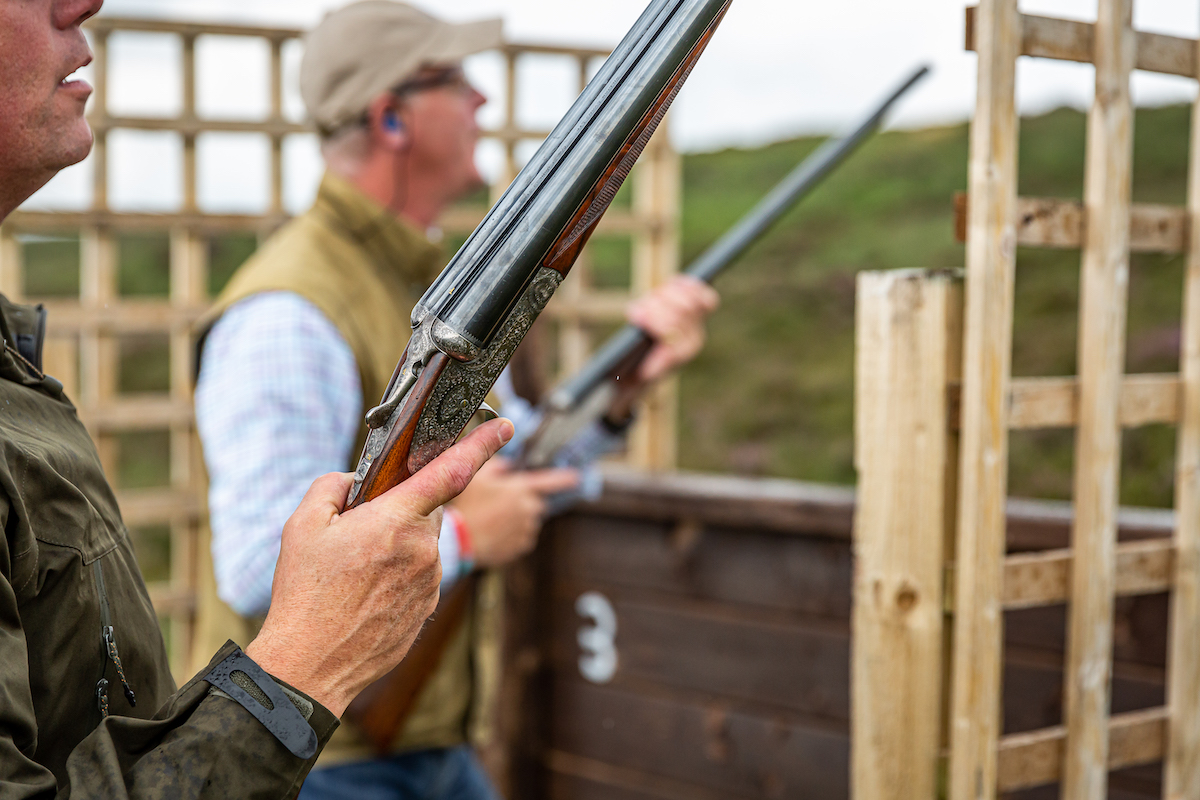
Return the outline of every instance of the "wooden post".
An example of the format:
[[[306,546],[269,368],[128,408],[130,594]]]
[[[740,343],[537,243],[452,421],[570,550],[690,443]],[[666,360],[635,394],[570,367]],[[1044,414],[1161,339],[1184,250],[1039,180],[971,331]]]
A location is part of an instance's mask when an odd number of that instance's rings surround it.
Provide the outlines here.
[[[855,460],[859,477],[854,536],[855,576],[852,627],[852,797],[863,799],[932,800],[937,794],[939,753],[942,741],[944,577],[945,554],[953,539],[958,444],[949,424],[948,387],[961,370],[961,276],[912,270],[861,273],[858,277],[855,420]]]
[[[568,378],[583,366],[592,350],[592,338],[582,318],[578,314],[561,319],[558,328],[558,368],[560,379]],[[579,307],[590,289],[591,277],[591,249],[585,246],[572,270],[572,280],[566,281],[559,291],[558,303]],[[582,57],[577,59],[578,75],[578,88],[581,93],[587,84],[587,59]]]
[[[195,70],[195,47],[196,35],[184,34],[182,38],[182,62],[181,66],[183,107],[181,116],[185,122],[196,122],[195,92],[196,85]],[[196,212],[197,208],[197,169],[196,134],[191,131],[183,132],[183,153],[182,176],[183,187],[182,210],[186,213]]]
[[[108,207],[108,168],[107,149],[108,127],[107,123],[108,69],[108,31],[95,31],[92,40],[94,93],[92,98],[93,108],[91,116],[94,139],[92,154],[93,169],[92,180],[92,207],[97,210],[106,211]]]
[[[173,407],[190,409],[193,402],[194,344],[190,328],[186,321],[188,309],[202,306],[207,300],[207,255],[204,241],[187,228],[177,228],[171,232],[170,253],[170,301],[179,318],[170,331],[170,375],[169,396]],[[171,558],[170,581],[172,590],[178,595],[193,594],[198,583],[196,551],[199,532],[196,520],[184,514],[174,514],[170,520]],[[198,454],[192,453],[196,443],[191,416],[177,417],[170,427],[170,487],[181,495],[197,492],[201,482],[195,468],[199,461]],[[171,613],[172,635],[179,638],[179,643],[171,650],[172,670],[177,675],[185,675],[191,660],[194,612],[175,612]]]
[[[270,110],[269,119],[276,124],[285,122],[283,111],[283,47],[285,40],[281,38],[272,38],[270,42],[270,75],[269,82]],[[271,188],[268,214],[281,220],[284,216],[283,137],[282,133],[274,133],[270,135],[271,161]]]
[[[669,146],[668,115],[651,141],[633,178],[633,211],[651,223],[634,236],[632,280],[633,295],[638,296],[666,282],[679,271],[679,248],[678,210],[681,187],[681,163],[677,153]],[[677,461],[677,428],[678,384],[676,378],[670,378],[652,389],[643,401],[639,420],[630,436],[631,462],[637,466],[653,470],[673,469]]]
[[[117,384],[117,342],[94,321],[81,328],[79,351],[79,393],[78,404],[81,416],[87,425],[95,410],[111,402],[116,394]],[[80,304],[83,311],[92,315],[116,299],[117,269],[117,252],[116,243],[108,230],[98,227],[83,231],[81,235],[81,261]],[[117,440],[112,436],[100,434],[93,428],[92,433],[106,473],[116,484],[117,466]]]
[[[1017,129],[1015,102],[1015,64],[1022,42],[1017,0],[982,0],[976,15],[976,41],[978,53],[977,104],[971,128],[968,237],[966,255],[965,324],[958,529],[957,535],[953,673],[951,692],[949,797],[953,800],[987,800],[995,797],[1000,711],[1002,643],[1002,565],[1005,549],[1005,506],[1007,487],[1007,399],[1010,379],[1015,248]]]
[[[1169,800],[1186,800],[1200,796],[1200,668],[1200,550],[1200,101],[1193,103],[1188,205],[1189,225],[1188,265],[1185,278],[1181,366],[1180,419],[1177,442],[1175,562],[1174,587],[1171,597],[1171,624],[1167,703],[1169,711],[1167,753],[1165,761],[1165,797]]]
[[[517,52],[509,49],[505,54],[505,114],[501,129],[504,133],[500,140],[504,148],[504,172],[498,177],[491,190],[491,202],[495,203],[512,182],[519,170],[516,161],[516,147],[517,141],[513,136],[519,128],[517,117],[517,94],[518,88],[517,65]]]
[[[1133,113],[1129,87],[1137,44],[1132,27],[1132,0],[1101,0],[1095,34],[1096,93],[1088,121],[1087,166],[1084,189],[1088,223],[1083,254],[1079,346],[1079,404],[1074,471],[1073,577],[1068,631],[1064,713],[1067,730],[1062,797],[1066,800],[1102,800],[1107,794],[1109,705],[1113,635],[1113,606],[1121,431],[1118,405],[1124,369],[1125,322],[1129,264],[1129,208],[1131,197]]]
[[[11,230],[0,227],[0,290],[11,300],[20,301],[24,293],[24,276],[23,249],[21,243],[16,237]]]

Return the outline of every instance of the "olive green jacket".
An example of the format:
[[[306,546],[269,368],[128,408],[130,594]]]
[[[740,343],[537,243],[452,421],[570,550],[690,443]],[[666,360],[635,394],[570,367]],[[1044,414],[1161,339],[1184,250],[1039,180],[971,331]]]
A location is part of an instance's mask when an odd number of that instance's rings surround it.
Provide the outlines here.
[[[362,385],[363,414],[380,399],[411,334],[410,311],[442,265],[441,252],[420,230],[401,220],[340,177],[326,173],[312,208],[279,231],[240,268],[196,328],[201,339],[225,310],[241,300],[262,292],[285,291],[296,293],[315,305],[338,330],[355,357]],[[453,746],[468,741],[481,745],[491,737],[491,711],[499,681],[499,633],[502,587],[499,573],[488,573],[480,583],[472,613],[448,646],[437,671],[424,686],[394,743],[397,751]],[[218,598],[207,541],[201,554],[196,651],[229,638],[242,642],[254,634],[257,620],[244,620]],[[349,724],[339,731],[322,757],[321,765],[375,756],[373,750]],[[363,424],[352,458],[356,461],[367,431]]]
[[[286,798],[294,795],[315,759],[295,757],[246,707],[214,689],[202,676],[219,679],[206,670],[177,691],[169,670],[162,636],[113,494],[105,480],[97,452],[58,382],[40,372],[40,353],[46,315],[41,310],[13,304],[0,295],[0,518],[5,534],[0,543],[0,798]],[[292,696],[297,708],[305,707],[320,749],[338,724],[330,713],[308,699]],[[214,666],[237,649],[230,642],[213,657]]]

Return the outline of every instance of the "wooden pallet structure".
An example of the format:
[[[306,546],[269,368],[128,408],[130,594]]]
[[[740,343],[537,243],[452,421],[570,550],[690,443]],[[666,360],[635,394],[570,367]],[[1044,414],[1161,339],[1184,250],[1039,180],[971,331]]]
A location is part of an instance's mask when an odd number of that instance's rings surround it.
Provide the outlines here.
[[[1187,208],[1131,203],[1133,124],[1130,78],[1133,69],[1200,78],[1200,42],[1132,29],[1132,0],[1101,0],[1094,24],[1020,14],[1017,0],[985,0],[967,14],[967,45],[978,53],[978,95],[970,142],[969,193],[961,214],[967,242],[965,275],[911,271],[864,274],[859,281],[856,424],[856,459],[860,474],[853,646],[853,796],[976,800],[1055,783],[1066,800],[1105,799],[1111,770],[1163,761],[1164,798],[1200,798],[1200,102],[1195,106]],[[1018,124],[1014,93],[1016,62],[1021,55],[1095,64],[1096,95],[1089,114],[1083,203],[1017,196]],[[1078,376],[1023,379],[1010,375],[1017,246],[1079,248],[1082,252]],[[1074,428],[1073,534],[1069,549],[1006,556],[1008,431],[1033,428]],[[1004,611],[1065,603],[1068,609],[1062,725],[1004,736],[1001,715]],[[1186,257],[1181,365],[1179,374],[1124,375],[1130,251],[1181,253]],[[1122,430],[1151,423],[1173,423],[1178,430],[1174,537],[1118,544],[1117,521]],[[1110,714],[1115,598],[1170,591],[1170,619],[1166,705],[1129,713]]]
[[[191,327],[211,301],[210,258],[213,241],[233,233],[263,238],[284,222],[284,150],[289,138],[314,136],[308,123],[288,116],[285,109],[285,51],[304,37],[301,30],[98,16],[86,24],[94,53],[94,94],[89,119],[95,135],[90,208],[79,212],[17,211],[0,228],[0,292],[26,302],[45,302],[50,319],[45,358],[48,372],[62,379],[99,447],[108,475],[117,483],[123,514],[136,539],[150,530],[162,531],[169,551],[169,577],[151,585],[152,596],[167,625],[173,667],[179,672],[187,662],[196,584],[195,552],[198,528],[206,512],[202,472],[194,436],[192,388],[195,365]],[[664,129],[651,141],[631,179],[631,201],[608,212],[596,235],[630,242],[630,287],[592,289],[587,251],[547,313],[557,329],[559,371],[569,374],[589,356],[596,328],[620,324],[628,298],[664,281],[678,269],[680,162]],[[170,213],[132,213],[113,209],[110,200],[111,135],[118,131],[163,131],[181,141],[182,200]],[[263,42],[268,53],[268,106],[257,119],[212,118],[197,111],[197,45],[210,36]],[[258,214],[209,214],[198,201],[198,139],[216,133],[266,138],[269,143],[269,204]],[[180,49],[181,99],[178,115],[153,117],[110,114],[113,91],[109,54],[130,35],[174,40]],[[537,89],[521,76],[529,59],[557,59],[576,65],[580,89],[608,50],[547,44],[510,43],[502,47],[505,83],[502,124],[481,134],[503,146],[505,167],[489,194],[496,199],[518,170],[522,145],[541,141],[549,132],[520,124],[518,110],[522,93]],[[75,296],[40,297],[27,291],[28,246],[53,237],[79,237],[79,282]],[[121,248],[124,237],[146,235],[167,238],[169,288],[160,297],[128,296],[120,291]],[[647,468],[666,468],[674,465],[675,389],[669,385],[652,397],[631,442],[629,461]],[[122,345],[135,336],[169,342],[169,384],[163,391],[128,393],[119,381]],[[123,436],[135,432],[166,433],[162,485],[132,490],[119,486]],[[438,223],[448,236],[465,236],[482,218],[487,209],[480,204],[453,208]]]

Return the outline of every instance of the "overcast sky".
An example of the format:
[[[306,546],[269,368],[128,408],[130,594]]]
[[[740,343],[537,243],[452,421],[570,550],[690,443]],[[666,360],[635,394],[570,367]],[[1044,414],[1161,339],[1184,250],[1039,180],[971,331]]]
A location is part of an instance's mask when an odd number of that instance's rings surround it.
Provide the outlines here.
[[[854,120],[904,74],[924,62],[933,66],[935,74],[908,97],[892,118],[891,126],[920,127],[969,119],[974,96],[975,56],[962,50],[964,0],[734,0],[726,19],[674,106],[672,135],[676,145],[689,152],[733,145],[754,145],[802,133],[829,132]],[[459,20],[503,16],[509,40],[614,46],[645,6],[645,0],[415,0],[416,4],[447,18]],[[113,112],[167,114],[179,100],[172,42],[162,37],[126,36],[112,45]],[[106,0],[103,14],[309,27],[345,0]],[[222,116],[254,116],[265,103],[265,52],[232,40],[202,42],[198,94],[202,111]],[[214,166],[201,168],[201,201],[215,210],[254,210],[265,197],[266,179],[255,166],[263,159],[262,144],[212,136],[204,145]],[[113,142],[113,190],[117,206],[169,208],[178,187],[153,164],[171,162],[174,145],[166,139],[125,134]],[[1092,94],[1092,69],[1085,65],[1023,59],[1018,72],[1018,100],[1023,113],[1038,113],[1063,104],[1085,108]],[[570,64],[531,61],[522,72],[522,86],[536,86],[519,108],[525,123],[549,127],[572,101],[575,91]],[[1200,36],[1200,0],[1137,0],[1134,25],[1142,29],[1194,37]],[[304,207],[320,169],[312,143],[298,139],[288,144],[289,206]],[[1193,99],[1195,81],[1138,73],[1134,81],[1135,102],[1152,105]],[[86,165],[62,176],[35,200],[35,206],[75,206],[86,203]],[[1094,20],[1096,0],[1023,0],[1024,12]],[[485,92],[499,93],[499,59],[482,57],[467,66]],[[495,169],[497,154],[484,146],[479,157],[485,170]],[[302,112],[292,91],[288,104],[293,117]],[[299,50],[288,54],[292,80]],[[497,111],[484,108],[484,123]]]

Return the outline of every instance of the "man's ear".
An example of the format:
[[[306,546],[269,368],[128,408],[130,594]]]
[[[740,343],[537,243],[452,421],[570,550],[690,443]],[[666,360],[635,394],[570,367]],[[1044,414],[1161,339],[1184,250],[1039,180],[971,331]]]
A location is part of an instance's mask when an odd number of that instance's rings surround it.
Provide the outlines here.
[[[411,141],[403,110],[395,97],[389,94],[380,96],[368,106],[367,115],[370,134],[374,146],[390,151],[398,151],[406,149]]]

